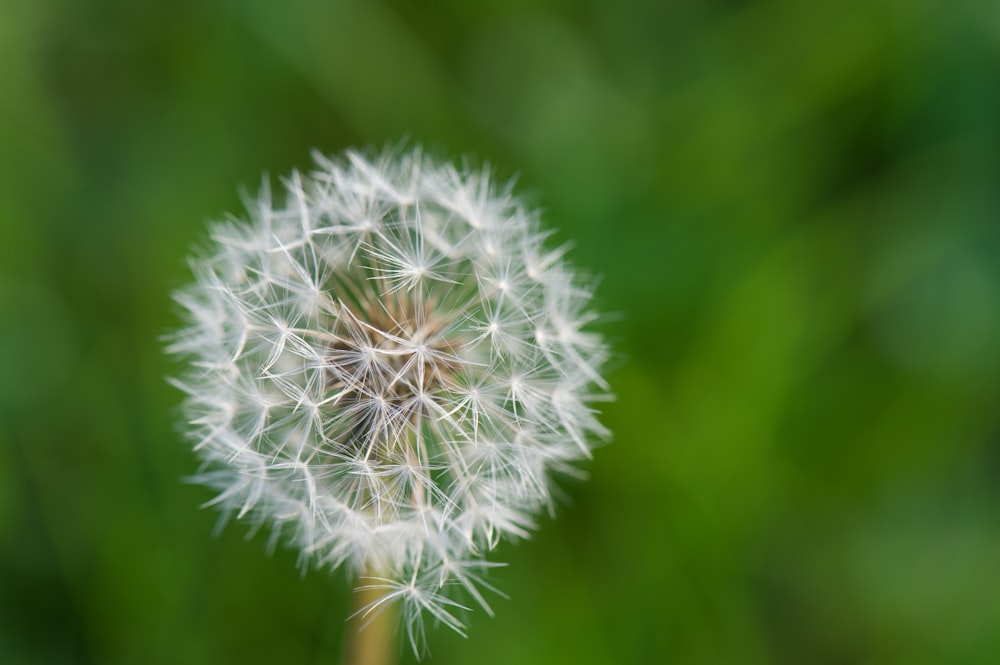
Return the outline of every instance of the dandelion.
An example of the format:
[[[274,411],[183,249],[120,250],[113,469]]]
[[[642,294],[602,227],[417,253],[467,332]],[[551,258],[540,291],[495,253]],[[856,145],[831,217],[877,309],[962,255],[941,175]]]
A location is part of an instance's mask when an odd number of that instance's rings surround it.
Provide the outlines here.
[[[538,513],[553,506],[553,476],[572,472],[606,434],[593,404],[609,395],[600,371],[609,353],[602,337],[586,328],[596,317],[588,308],[592,289],[565,263],[564,248],[548,250],[537,217],[506,188],[493,186],[488,173],[437,163],[416,151],[366,156],[353,152],[337,160],[316,154],[317,170],[285,179],[286,200],[274,206],[266,180],[258,199],[248,202],[249,222],[234,220],[212,225],[209,248],[191,262],[195,283],[175,294],[187,324],[171,336],[168,351],[187,360],[186,369],[175,382],[186,394],[185,413],[194,447],[204,464],[195,480],[219,491],[212,501],[224,514],[271,528],[272,542],[285,539],[301,552],[301,564],[344,568],[368,594],[357,615],[365,622],[391,603],[399,606],[408,641],[419,655],[424,649],[425,621],[463,631],[461,616],[470,601],[492,613],[483,591],[494,590],[484,578],[494,564],[485,558],[502,538],[528,538]]]

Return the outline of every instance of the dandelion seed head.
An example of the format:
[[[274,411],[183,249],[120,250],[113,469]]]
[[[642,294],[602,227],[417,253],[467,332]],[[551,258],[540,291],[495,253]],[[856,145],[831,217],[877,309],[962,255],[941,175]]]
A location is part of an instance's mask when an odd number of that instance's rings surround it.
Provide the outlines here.
[[[376,577],[390,600],[399,600],[413,647],[423,644],[424,617],[462,631],[452,591],[459,591],[492,613],[479,589],[491,589],[481,575],[492,565],[484,558],[502,538],[526,538],[535,527],[535,514],[552,506],[551,475],[572,469],[607,432],[598,421],[594,403],[608,396],[601,370],[609,351],[600,336],[591,331],[590,286],[576,278],[561,249],[548,250],[537,218],[506,188],[493,187],[487,173],[437,163],[415,150],[369,156],[350,151],[343,159],[316,155],[317,170],[284,179],[285,203],[275,205],[267,185],[247,206],[249,220],[219,222],[211,228],[209,249],[191,261],[195,282],[175,295],[186,324],[172,335],[168,351],[187,360],[185,371],[173,382],[186,393],[185,414],[193,444],[204,465],[196,479],[219,492],[211,502],[223,512],[273,529],[302,552],[303,560]]]

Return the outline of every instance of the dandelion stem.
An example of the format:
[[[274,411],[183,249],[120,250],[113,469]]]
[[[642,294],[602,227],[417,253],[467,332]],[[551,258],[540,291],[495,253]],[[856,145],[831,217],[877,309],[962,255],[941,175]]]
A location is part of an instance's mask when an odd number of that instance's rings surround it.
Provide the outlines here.
[[[369,613],[365,614],[385,593],[382,589],[362,588],[355,590],[353,596],[353,616],[348,623],[345,665],[396,665],[398,648],[393,636],[396,619],[396,613],[392,603],[386,603]]]

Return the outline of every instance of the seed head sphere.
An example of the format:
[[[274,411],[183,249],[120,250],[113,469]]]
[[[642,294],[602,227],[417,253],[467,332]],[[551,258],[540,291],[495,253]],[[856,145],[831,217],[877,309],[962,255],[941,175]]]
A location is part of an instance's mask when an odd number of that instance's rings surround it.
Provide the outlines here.
[[[272,528],[273,539],[288,539],[301,553],[303,562],[344,568],[385,593],[370,611],[397,600],[414,649],[422,639],[425,616],[461,631],[459,597],[470,598],[490,611],[482,592],[488,553],[502,537],[527,538],[540,511],[552,505],[551,476],[571,472],[606,433],[592,404],[609,396],[600,371],[609,353],[603,339],[586,327],[597,317],[588,308],[592,290],[565,264],[564,249],[546,249],[536,213],[525,208],[507,187],[494,187],[488,173],[436,162],[415,150],[366,156],[352,152],[334,160],[316,154],[317,169],[307,176],[294,173],[286,181],[284,203],[273,205],[267,185],[248,207],[249,219],[213,224],[207,249],[191,261],[195,283],[175,294],[186,323],[172,336],[168,350],[187,361],[176,383],[186,394],[184,412],[193,444],[204,465],[195,479],[219,492],[211,503],[230,515]]]

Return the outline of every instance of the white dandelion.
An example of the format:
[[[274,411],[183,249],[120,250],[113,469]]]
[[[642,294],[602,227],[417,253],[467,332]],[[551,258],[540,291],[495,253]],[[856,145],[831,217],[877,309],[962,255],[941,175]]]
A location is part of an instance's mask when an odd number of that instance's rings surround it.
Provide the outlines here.
[[[362,588],[382,592],[358,612],[365,618],[391,603],[399,603],[409,642],[420,652],[425,619],[463,632],[460,616],[469,601],[492,613],[483,594],[488,554],[502,538],[526,538],[535,527],[535,515],[552,505],[552,475],[570,472],[606,434],[593,404],[609,396],[601,371],[609,352],[601,337],[586,327],[596,318],[588,308],[592,290],[565,263],[563,248],[548,250],[536,216],[506,189],[493,187],[488,174],[436,163],[417,151],[365,157],[352,151],[342,160],[316,155],[317,172],[287,178],[285,204],[274,206],[267,186],[248,206],[249,220],[214,224],[209,249],[191,262],[195,282],[176,294],[187,324],[171,336],[169,351],[188,361],[176,383],[186,394],[185,413],[194,447],[205,464],[196,479],[220,492],[212,502],[225,514],[266,526],[300,550],[303,563],[346,568]]]

